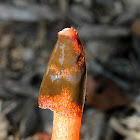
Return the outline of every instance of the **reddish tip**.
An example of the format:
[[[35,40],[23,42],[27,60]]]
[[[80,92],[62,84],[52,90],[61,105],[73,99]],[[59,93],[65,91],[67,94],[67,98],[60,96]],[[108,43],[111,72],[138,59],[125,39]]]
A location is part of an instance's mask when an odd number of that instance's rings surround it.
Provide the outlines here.
[[[77,36],[77,32],[72,28],[67,28],[63,29],[63,30],[58,32],[58,35],[62,36],[66,36],[70,38],[76,38]]]

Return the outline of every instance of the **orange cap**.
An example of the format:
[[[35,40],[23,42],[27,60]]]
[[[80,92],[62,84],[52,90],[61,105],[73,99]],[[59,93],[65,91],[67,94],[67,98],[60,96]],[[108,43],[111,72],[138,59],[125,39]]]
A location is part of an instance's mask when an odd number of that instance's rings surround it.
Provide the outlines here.
[[[77,34],[75,30],[71,28],[66,28],[59,32],[58,35],[59,35],[58,40],[55,46],[50,59],[47,67],[40,87],[39,96],[39,107],[42,108],[49,108],[57,113],[62,114],[69,116],[81,116],[85,97],[85,90],[86,70],[85,59],[83,50],[82,46],[79,42]]]

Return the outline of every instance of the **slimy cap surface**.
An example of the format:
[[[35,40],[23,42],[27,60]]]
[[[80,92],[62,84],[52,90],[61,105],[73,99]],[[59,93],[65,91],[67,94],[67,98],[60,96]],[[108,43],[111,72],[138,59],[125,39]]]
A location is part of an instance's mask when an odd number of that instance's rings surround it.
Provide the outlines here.
[[[71,28],[66,28],[64,29],[58,33],[58,40],[55,46],[47,66],[42,82],[40,87],[39,96],[38,103],[39,101],[39,107],[44,109],[48,108],[56,112],[57,113],[69,116],[75,116],[73,117],[81,116],[82,113],[85,96],[85,89],[86,73],[86,69],[85,58],[82,45],[79,42],[77,34],[75,30]]]

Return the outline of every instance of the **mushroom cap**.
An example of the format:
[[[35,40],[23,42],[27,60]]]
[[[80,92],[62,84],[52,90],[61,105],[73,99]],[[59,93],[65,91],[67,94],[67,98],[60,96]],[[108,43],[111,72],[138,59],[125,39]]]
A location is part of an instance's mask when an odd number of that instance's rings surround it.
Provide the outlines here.
[[[74,29],[70,28],[66,28],[64,29],[58,33],[58,40],[54,48],[51,56],[46,69],[40,88],[39,95],[39,107],[44,109],[48,108],[54,111],[56,111],[56,113],[63,114],[69,116],[81,116],[85,97],[85,90],[86,72],[86,68],[85,59],[84,55],[83,48],[78,38],[78,35]]]

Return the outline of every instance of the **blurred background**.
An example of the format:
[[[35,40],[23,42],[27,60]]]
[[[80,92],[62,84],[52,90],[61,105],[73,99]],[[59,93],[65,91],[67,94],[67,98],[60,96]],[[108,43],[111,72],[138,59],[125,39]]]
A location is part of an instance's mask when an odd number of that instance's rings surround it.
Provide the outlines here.
[[[77,30],[81,41],[85,49],[88,76],[87,77],[87,92],[88,94],[84,109],[80,135],[80,140],[140,140],[140,55],[140,0],[0,0],[0,140],[50,140],[52,131],[52,121],[53,115],[50,110],[43,110],[38,108],[38,96],[40,84],[53,48],[57,40],[57,32],[66,27],[72,27]]]

